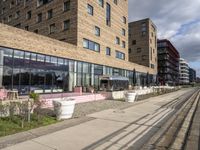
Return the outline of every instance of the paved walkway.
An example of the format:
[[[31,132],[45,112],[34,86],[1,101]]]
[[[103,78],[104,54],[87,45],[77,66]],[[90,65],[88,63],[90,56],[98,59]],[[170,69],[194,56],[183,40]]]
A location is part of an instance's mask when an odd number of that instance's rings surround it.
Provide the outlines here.
[[[178,103],[179,97],[183,96],[184,97],[187,92],[191,91],[191,89],[183,89],[176,92],[171,93],[151,98],[141,102],[137,102],[131,107],[124,109],[116,110],[118,109],[111,109],[89,115],[86,117],[91,119],[78,125],[62,129],[62,130],[38,137],[6,148],[3,150],[68,150],[93,149],[100,149],[98,150],[107,149],[126,149],[135,144],[136,149],[141,139],[145,140],[147,138],[153,133],[157,131],[166,120],[167,115],[173,113],[175,104]]]

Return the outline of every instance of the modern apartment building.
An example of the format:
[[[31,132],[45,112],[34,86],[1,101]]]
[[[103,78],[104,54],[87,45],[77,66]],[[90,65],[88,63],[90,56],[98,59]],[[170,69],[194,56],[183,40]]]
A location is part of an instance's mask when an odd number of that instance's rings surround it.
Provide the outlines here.
[[[189,68],[189,82],[191,83],[195,83],[197,79],[196,74],[196,70],[192,69],[194,68]]]
[[[0,18],[3,23],[33,32],[50,37],[55,39],[73,44],[79,47],[83,47],[89,50],[95,51],[101,55],[106,55],[109,57],[117,57],[123,60],[128,60],[128,0],[62,0],[6,0],[2,0],[0,4],[1,14]]]
[[[161,40],[158,40],[158,74],[158,78],[159,82],[163,85],[177,85],[179,82],[179,60],[180,56],[178,51],[177,50],[169,40],[165,39]]]
[[[187,62],[182,58],[180,58],[179,63],[180,64],[179,69],[179,83],[182,84],[188,84],[189,82],[189,66]]]
[[[137,21],[129,23],[129,61],[155,69],[157,68],[157,29],[155,25],[152,21],[152,20],[148,18],[146,19]]]
[[[128,25],[127,21],[128,15],[128,0],[116,0],[112,1],[108,0],[66,0],[62,1],[58,0],[33,0],[17,1],[7,0],[1,2],[0,6],[2,11],[1,18],[3,23],[20,28],[19,29],[0,24],[0,51],[1,63],[0,80],[1,86],[11,89],[18,89],[23,94],[33,90],[41,93],[60,92],[65,92],[72,91],[74,86],[93,86],[98,89],[101,76],[105,75],[116,76],[121,76],[129,78],[129,83],[133,85],[133,79],[136,75],[136,84],[140,85],[146,81],[154,82],[157,69],[139,65],[128,61]],[[16,15],[16,19],[12,17]]]

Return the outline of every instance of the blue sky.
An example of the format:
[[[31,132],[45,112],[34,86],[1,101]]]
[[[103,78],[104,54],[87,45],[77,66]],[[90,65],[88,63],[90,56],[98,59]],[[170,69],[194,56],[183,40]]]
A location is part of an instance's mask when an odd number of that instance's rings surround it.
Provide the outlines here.
[[[192,2],[187,0],[129,0],[129,21],[133,21],[145,18],[151,18],[156,25],[158,29],[158,38],[163,39],[161,38],[166,38],[170,40],[174,45],[177,49],[182,57],[187,60],[192,68],[196,69],[198,76],[200,76],[200,12],[199,14],[200,6],[200,0],[192,0]]]

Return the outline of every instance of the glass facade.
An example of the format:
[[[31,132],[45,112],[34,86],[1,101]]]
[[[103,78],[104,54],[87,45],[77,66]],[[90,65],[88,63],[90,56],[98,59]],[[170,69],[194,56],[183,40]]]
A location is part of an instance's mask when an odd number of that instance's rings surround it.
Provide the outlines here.
[[[133,85],[133,71],[116,68],[84,62],[78,61],[47,55],[40,54],[36,53],[13,49],[0,47],[0,87],[4,86],[7,89],[17,89],[19,92],[19,94],[27,94],[31,91],[38,93],[43,93],[66,92],[72,92],[75,86],[93,86],[97,89],[99,89],[99,84],[100,76],[105,75],[123,76],[129,78],[129,83]],[[146,78],[146,74],[137,72],[136,81],[137,85],[145,85],[146,83],[143,78]]]

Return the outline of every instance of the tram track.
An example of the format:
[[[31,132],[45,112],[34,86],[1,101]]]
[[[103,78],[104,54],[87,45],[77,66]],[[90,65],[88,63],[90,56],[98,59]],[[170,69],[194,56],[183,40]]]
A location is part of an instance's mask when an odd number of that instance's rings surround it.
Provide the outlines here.
[[[173,116],[169,118],[157,132],[139,149],[146,149],[150,150],[157,149],[172,149],[174,150],[191,149],[191,143],[193,144],[192,146],[194,147],[193,145],[196,144],[195,149],[199,150],[199,138],[198,134],[195,138],[196,143],[194,143],[190,138],[194,136],[191,136],[194,131],[199,132],[199,128],[193,128],[197,126],[198,126],[199,120],[198,121],[197,111],[199,107],[200,94],[200,90],[196,88],[195,92],[188,94],[185,98],[180,101],[174,100],[162,107],[171,107],[178,110],[173,114]],[[196,119],[197,120],[193,121],[195,117]]]

